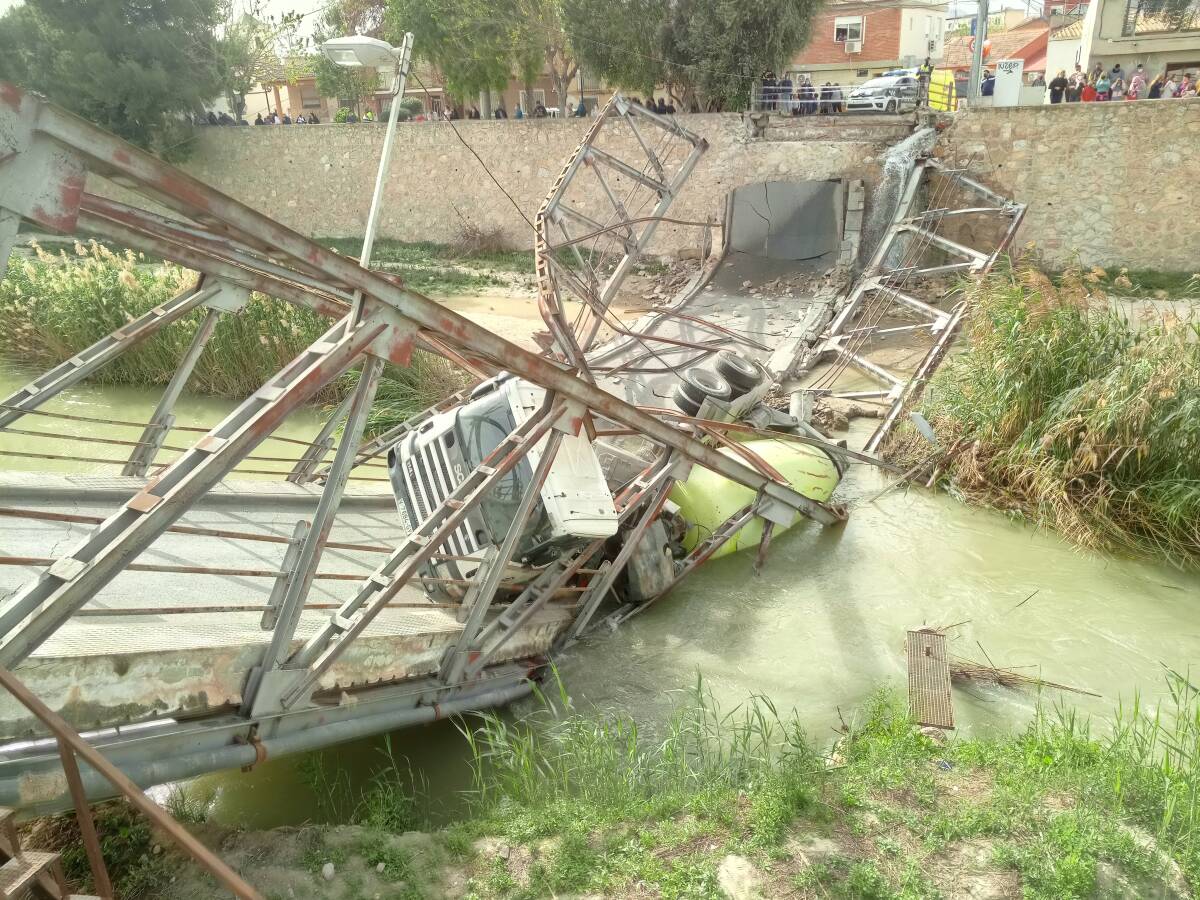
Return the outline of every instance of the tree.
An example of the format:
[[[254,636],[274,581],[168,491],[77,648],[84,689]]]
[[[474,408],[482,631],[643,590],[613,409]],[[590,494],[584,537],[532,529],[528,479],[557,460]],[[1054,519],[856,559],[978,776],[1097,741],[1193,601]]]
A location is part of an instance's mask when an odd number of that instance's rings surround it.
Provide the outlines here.
[[[41,93],[58,104],[133,143],[156,152],[178,156],[186,144],[191,115],[202,112],[206,103],[220,93],[215,32],[219,19],[215,0],[50,0],[30,0],[0,17],[0,77]]]
[[[289,61],[287,74],[290,80],[302,74],[313,74],[317,90],[322,96],[334,97],[347,102],[357,115],[361,116],[363,100],[373,94],[379,86],[378,70],[346,67],[335,64],[318,51],[307,55],[295,55]],[[379,38],[383,20],[384,6],[382,0],[342,0],[327,7],[314,30],[313,42],[316,48],[326,40],[345,35],[364,34]]]
[[[543,68],[549,73],[559,108],[565,109],[569,89],[579,69],[578,59],[568,38],[564,22],[562,0],[515,0],[515,45],[519,71],[525,84],[527,96],[531,96],[531,84]]]
[[[611,85],[641,94],[651,92],[656,84],[664,83],[667,77],[664,53],[663,35],[669,11],[669,0],[562,0],[562,16],[566,33],[585,67]]]
[[[245,110],[245,96],[276,69],[280,54],[292,41],[301,17],[295,13],[286,13],[277,18],[263,15],[261,0],[220,0],[218,11],[223,23],[219,40],[216,44],[218,72],[222,91],[235,118],[241,118]]]
[[[411,31],[414,35],[414,53],[440,70],[445,80],[446,89],[455,96],[469,96],[488,89],[501,90],[507,83],[513,70],[517,47],[513,25],[515,0],[388,0],[386,26],[393,39],[400,33]]]
[[[613,85],[646,93],[661,83],[683,106],[717,110],[733,108],[747,101],[753,80],[768,70],[780,70],[807,42],[819,0],[562,0],[567,35],[587,68]]]

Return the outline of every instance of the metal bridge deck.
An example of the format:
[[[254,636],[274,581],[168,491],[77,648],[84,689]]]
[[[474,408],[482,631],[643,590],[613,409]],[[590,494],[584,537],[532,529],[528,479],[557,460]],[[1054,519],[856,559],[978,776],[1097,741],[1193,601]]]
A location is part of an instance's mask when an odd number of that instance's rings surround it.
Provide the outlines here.
[[[196,714],[240,703],[247,676],[272,637],[259,623],[274,582],[272,577],[126,570],[31,655],[17,670],[31,689],[80,728],[97,728],[179,713]],[[464,629],[452,610],[437,606],[417,587],[406,587],[320,682],[323,689],[349,688],[428,675],[437,670],[446,649]],[[179,521],[181,525],[289,537],[297,519],[309,518],[320,488],[270,482],[226,482]],[[25,473],[0,475],[2,506],[75,516],[105,516],[144,483],[143,479]],[[168,533],[135,560],[140,565],[187,566],[267,572],[281,570],[286,544]],[[392,548],[402,536],[392,497],[371,485],[347,492],[330,535],[330,541]],[[338,603],[383,557],[377,552],[328,548],[317,571],[356,579],[316,579],[291,646],[297,647],[327,621],[331,610],[320,605]],[[5,556],[47,557],[73,545],[95,526],[84,523],[7,518],[0,550]],[[543,653],[569,617],[567,610],[550,606],[509,644],[507,659]],[[15,700],[0,696],[0,739],[29,736],[34,724]],[[0,566],[0,600],[15,591],[41,566]]]

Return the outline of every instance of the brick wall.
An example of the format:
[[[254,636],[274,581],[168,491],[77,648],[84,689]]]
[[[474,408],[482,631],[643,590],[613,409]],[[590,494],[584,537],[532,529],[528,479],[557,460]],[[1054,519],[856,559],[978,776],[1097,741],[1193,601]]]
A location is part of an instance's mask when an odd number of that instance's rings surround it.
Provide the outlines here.
[[[899,55],[902,10],[898,8],[875,9],[837,4],[818,14],[812,30],[810,43],[794,58],[793,65],[800,68],[817,65],[841,65],[852,69],[860,60],[862,65],[874,62],[896,60]],[[834,41],[835,20],[840,17],[863,15],[865,20],[862,53],[846,54],[844,43]]]
[[[1196,191],[1191,173],[1200,132],[1200,99],[1082,104],[1009,108],[980,108],[960,113],[942,138],[940,152],[961,165],[969,160],[985,184],[1029,206],[1016,246],[1032,241],[1052,265],[1066,265],[1076,258],[1085,263],[1192,272],[1200,270],[1200,248],[1194,230]]]
[[[212,128],[200,133],[194,155],[184,166],[190,173],[309,236],[352,237],[362,236],[385,128],[381,125],[319,125],[287,128]],[[385,238],[450,242],[458,236],[462,217],[483,228],[498,228],[513,247],[530,247],[530,229],[446,123],[400,125],[387,185],[380,234]],[[893,131],[847,135],[832,121],[824,134],[808,130],[804,140],[747,141],[740,116],[733,114],[681,116],[681,122],[704,137],[710,146],[669,214],[688,221],[722,219],[726,193],[742,185],[771,180],[806,180],[844,177],[865,178],[871,185],[878,174],[877,157],[895,139]],[[531,219],[588,126],[590,119],[457,123],[459,131]],[[698,228],[663,224],[650,251],[663,255],[700,244]],[[592,194],[585,200],[599,210],[604,199],[594,178],[579,180]],[[637,148],[630,131],[610,129],[629,154]],[[123,197],[121,189],[94,181],[90,189]]]

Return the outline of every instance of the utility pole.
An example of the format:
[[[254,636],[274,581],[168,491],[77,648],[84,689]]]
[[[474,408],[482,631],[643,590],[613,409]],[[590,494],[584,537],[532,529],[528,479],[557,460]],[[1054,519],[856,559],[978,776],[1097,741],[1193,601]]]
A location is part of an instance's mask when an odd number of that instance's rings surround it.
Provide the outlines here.
[[[968,88],[968,97],[971,102],[975,102],[981,96],[980,92],[982,77],[984,45],[986,40],[988,27],[988,0],[978,0],[978,4],[975,27],[974,46]]]

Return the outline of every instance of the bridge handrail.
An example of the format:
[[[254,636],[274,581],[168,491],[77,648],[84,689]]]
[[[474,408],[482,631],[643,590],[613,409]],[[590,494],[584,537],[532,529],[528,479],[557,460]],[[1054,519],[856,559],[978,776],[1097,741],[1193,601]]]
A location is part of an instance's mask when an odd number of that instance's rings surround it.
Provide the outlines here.
[[[242,900],[263,900],[262,896],[168,813],[146,796],[141,788],[107,760],[62,718],[39,699],[8,669],[0,667],[0,684],[19,702],[47,726],[56,739],[65,774],[74,803],[81,834],[91,869],[95,889],[101,897],[111,898],[113,894],[111,883],[101,852],[99,840],[79,771],[77,757],[81,757],[94,769],[106,778],[123,796],[197,863],[205,869],[221,884]]]

